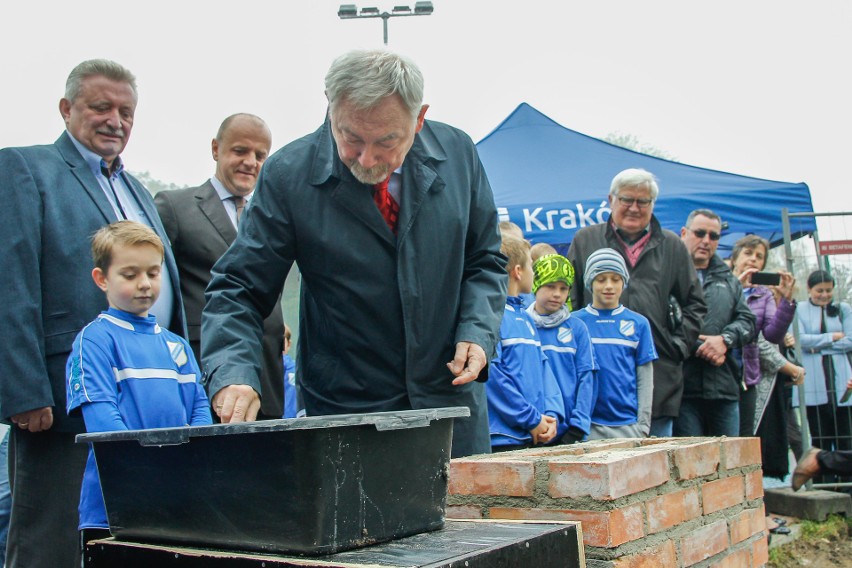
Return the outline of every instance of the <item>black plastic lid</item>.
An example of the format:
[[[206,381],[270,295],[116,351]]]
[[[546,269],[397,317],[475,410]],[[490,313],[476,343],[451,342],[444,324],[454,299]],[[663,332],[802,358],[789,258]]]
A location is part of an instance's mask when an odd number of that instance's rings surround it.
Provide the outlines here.
[[[92,443],[118,441],[138,441],[141,446],[153,446],[174,445],[187,442],[191,437],[212,436],[297,430],[373,425],[379,431],[426,427],[433,421],[442,419],[468,417],[470,413],[469,407],[448,407],[442,408],[356,414],[346,414],[225,424],[215,424],[206,426],[166,428],[90,433],[76,435],[76,443]]]

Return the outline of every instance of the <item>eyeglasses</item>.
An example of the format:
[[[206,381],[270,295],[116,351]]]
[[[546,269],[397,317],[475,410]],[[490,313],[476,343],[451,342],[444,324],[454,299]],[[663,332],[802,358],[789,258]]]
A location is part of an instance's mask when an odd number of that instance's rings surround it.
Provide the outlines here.
[[[647,198],[633,198],[629,197],[617,196],[618,201],[624,206],[628,208],[633,206],[635,203],[640,209],[644,209],[648,207],[653,203],[653,199]]]
[[[694,230],[686,228],[691,232],[699,239],[703,239],[704,237],[709,235],[710,241],[716,241],[720,240],[721,236],[720,234],[714,231],[709,231],[702,229]]]

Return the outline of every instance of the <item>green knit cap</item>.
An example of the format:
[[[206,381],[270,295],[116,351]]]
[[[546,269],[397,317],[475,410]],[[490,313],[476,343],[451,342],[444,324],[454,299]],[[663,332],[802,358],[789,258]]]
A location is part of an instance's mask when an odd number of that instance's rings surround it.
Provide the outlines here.
[[[532,290],[535,294],[541,286],[554,283],[560,281],[564,282],[567,286],[572,287],[575,280],[575,271],[573,266],[568,259],[561,255],[557,254],[542,255],[533,265],[534,275]]]

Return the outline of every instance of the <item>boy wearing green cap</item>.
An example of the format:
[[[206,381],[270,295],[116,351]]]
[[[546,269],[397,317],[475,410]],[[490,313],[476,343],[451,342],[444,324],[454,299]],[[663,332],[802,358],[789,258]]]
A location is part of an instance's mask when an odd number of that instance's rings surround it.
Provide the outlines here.
[[[592,294],[592,303],[575,314],[586,323],[591,339],[597,364],[595,387],[595,403],[592,411],[590,439],[625,438],[639,438],[649,436],[653,390],[653,361],[658,358],[652,336],[649,321],[643,316],[621,305],[620,298],[629,281],[629,274],[624,260],[620,253],[610,248],[602,248],[589,255],[585,265],[584,282]]]
[[[590,431],[591,412],[594,402],[594,358],[589,333],[584,323],[576,317],[571,317],[570,307],[567,303],[574,280],[574,268],[566,258],[558,254],[548,254],[537,259],[533,265],[534,277],[532,288],[535,300],[526,310],[537,326],[543,349],[546,354],[563,397],[565,420],[558,425],[557,436],[561,443],[568,444],[581,441]]]

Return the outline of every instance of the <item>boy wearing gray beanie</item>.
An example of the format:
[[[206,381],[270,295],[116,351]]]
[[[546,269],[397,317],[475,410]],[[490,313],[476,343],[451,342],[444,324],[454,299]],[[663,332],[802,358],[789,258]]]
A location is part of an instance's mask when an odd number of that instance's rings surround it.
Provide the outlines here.
[[[653,388],[653,371],[652,362],[658,358],[648,319],[620,304],[621,295],[629,280],[629,275],[623,256],[613,249],[603,248],[590,254],[585,264],[584,284],[592,292],[592,303],[575,313],[586,325],[590,334],[597,365],[597,399],[592,412],[589,439],[626,438],[646,438],[650,429]]]

